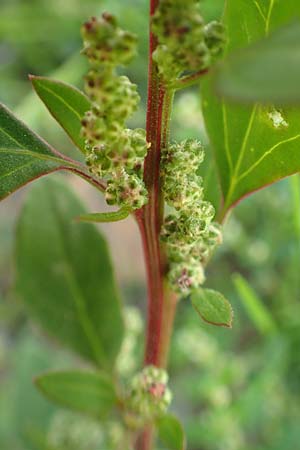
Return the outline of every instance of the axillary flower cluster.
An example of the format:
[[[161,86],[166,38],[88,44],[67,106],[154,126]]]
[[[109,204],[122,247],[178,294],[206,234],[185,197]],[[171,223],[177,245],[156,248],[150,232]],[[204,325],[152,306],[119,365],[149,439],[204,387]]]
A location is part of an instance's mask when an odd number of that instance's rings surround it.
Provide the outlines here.
[[[87,57],[92,67],[85,78],[85,90],[92,103],[92,109],[87,112],[82,120],[82,134],[86,141],[86,162],[91,172],[107,181],[106,200],[109,205],[118,205],[132,210],[140,208],[147,202],[147,192],[143,180],[143,163],[149,147],[144,129],[130,129],[126,127],[126,122],[137,108],[140,99],[135,85],[125,76],[117,76],[116,66],[128,64],[136,53],[136,36],[119,28],[115,17],[105,12],[100,19],[93,17],[82,26],[82,33],[84,44],[83,52]]]
[[[172,144],[164,151],[162,165],[163,187],[166,203],[175,209],[175,213],[168,215],[165,219],[161,234],[161,238],[165,243],[170,263],[170,267],[168,275],[171,285],[179,292],[186,295],[203,284],[205,280],[204,268],[215,247],[223,240],[219,224],[213,221],[215,210],[211,203],[203,199],[203,180],[197,173],[200,164],[204,158],[204,149],[199,141],[187,140],[179,144]]]
[[[131,381],[128,393],[128,400],[127,404],[128,408],[126,419],[128,426],[135,428],[141,427],[145,424],[151,422],[165,414],[172,400],[172,394],[168,386],[168,375],[166,371],[151,365],[150,365],[143,368],[143,370],[135,375]]]
[[[201,14],[201,8],[199,0],[161,0],[152,20],[152,29],[158,38],[159,44],[153,54],[153,58],[158,65],[159,71],[167,82],[175,79],[185,72],[195,72],[208,68],[213,61],[222,53],[225,42],[225,35],[223,25],[217,21],[213,21],[206,24]]]
[[[199,166],[204,158],[204,149],[200,142],[192,140],[187,140],[181,143],[172,144],[162,150],[161,172],[163,180],[163,190],[167,204],[176,211],[172,214],[168,215],[165,219],[161,234],[161,240],[165,243],[170,265],[168,277],[173,288],[184,295],[188,295],[193,290],[201,286],[205,282],[204,268],[216,245],[220,243],[222,239],[220,227],[213,219],[215,214],[214,206],[203,198],[203,180],[198,174]],[[205,24],[200,12],[199,1],[191,0],[161,0],[158,8],[153,17],[152,28],[158,39],[158,45],[154,53],[153,58],[166,85],[171,89],[173,82],[186,74],[191,74],[206,69],[222,51],[225,41],[223,25],[215,21]]]

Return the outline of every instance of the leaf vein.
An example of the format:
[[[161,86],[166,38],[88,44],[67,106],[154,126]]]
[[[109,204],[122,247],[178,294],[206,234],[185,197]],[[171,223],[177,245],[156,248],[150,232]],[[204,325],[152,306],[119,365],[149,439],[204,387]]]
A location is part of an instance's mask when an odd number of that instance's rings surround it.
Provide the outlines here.
[[[237,183],[247,176],[261,164],[263,160],[271,154],[275,150],[280,146],[289,142],[291,142],[299,138],[300,138],[300,134],[297,135],[292,137],[285,140],[279,142],[273,146],[262,155],[256,162],[240,175],[236,181]]]
[[[58,99],[81,121],[82,117],[80,115],[70,104],[65,101],[63,97],[62,97],[52,90],[44,86],[42,86],[42,90],[43,89],[51,94]]]
[[[230,170],[230,173],[232,173],[233,169],[233,164],[230,151],[229,144],[228,124],[227,121],[227,114],[225,102],[223,100],[222,105],[223,127],[224,129],[224,137],[225,151]]]
[[[8,136],[11,141],[13,141],[21,147],[19,148],[23,148],[23,147],[22,143],[21,143],[7,132],[3,127],[0,127],[0,130],[7,136]]]

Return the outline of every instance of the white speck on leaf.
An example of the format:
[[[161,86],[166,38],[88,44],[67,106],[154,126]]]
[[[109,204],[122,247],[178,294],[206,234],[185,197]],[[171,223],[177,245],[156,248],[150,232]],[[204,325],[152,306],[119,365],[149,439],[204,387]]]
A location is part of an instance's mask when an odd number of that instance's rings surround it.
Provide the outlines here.
[[[285,119],[280,111],[273,108],[272,110],[268,112],[268,117],[271,121],[273,126],[277,129],[284,128],[288,127],[289,125]]]

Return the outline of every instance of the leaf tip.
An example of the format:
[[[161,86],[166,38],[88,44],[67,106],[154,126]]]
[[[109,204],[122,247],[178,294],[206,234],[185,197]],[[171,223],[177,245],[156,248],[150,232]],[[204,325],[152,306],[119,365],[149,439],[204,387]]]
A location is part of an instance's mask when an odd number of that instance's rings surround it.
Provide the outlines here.
[[[192,296],[192,302],[193,306],[203,321],[212,325],[231,329],[233,325],[234,314],[233,309],[230,303],[226,300],[224,296],[218,292],[210,289],[201,289],[194,292]]]

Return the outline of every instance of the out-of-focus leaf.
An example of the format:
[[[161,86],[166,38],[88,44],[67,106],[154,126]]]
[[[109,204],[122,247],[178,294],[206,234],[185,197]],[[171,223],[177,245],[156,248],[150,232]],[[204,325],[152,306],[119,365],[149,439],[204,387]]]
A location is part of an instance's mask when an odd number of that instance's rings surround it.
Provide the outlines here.
[[[300,71],[300,61],[298,56],[300,53],[300,22],[297,21],[276,31],[268,37],[258,43],[252,45],[247,48],[229,56],[219,67],[216,73],[215,78],[216,88],[219,93],[230,100],[242,102],[253,103],[257,102],[261,103],[285,105],[292,104],[292,105],[299,104],[300,100],[300,91],[299,87]]]
[[[237,290],[239,294],[241,300],[250,318],[253,322],[257,329],[263,334],[268,334],[276,332],[276,324],[273,320],[271,315],[266,308],[262,302],[248,283],[241,275],[235,274],[233,278],[234,283]]]
[[[121,314],[119,298],[115,285],[111,263],[106,243],[93,224],[77,223],[72,219],[85,212],[82,205],[66,185],[53,179],[46,179],[37,182],[30,192],[20,217],[17,234],[16,264],[17,268],[17,288],[33,316],[46,331],[65,345],[96,364],[107,368],[112,367],[120,348],[123,336],[123,322]]]
[[[156,422],[159,437],[162,442],[167,448],[169,450],[185,450],[186,446],[185,441],[185,437],[182,425],[176,417],[170,414],[162,417]]]
[[[230,304],[221,293],[210,289],[199,289],[193,292],[191,298],[193,306],[196,311],[205,322],[215,325],[220,326],[232,328],[233,312],[232,308]]]
[[[219,216],[222,219],[230,207],[247,195],[265,186],[300,170],[299,148],[300,144],[300,110],[293,108],[275,108],[271,105],[267,106],[247,106],[233,105],[218,98],[215,94],[211,75],[203,78],[202,87],[203,111],[207,129],[215,154],[221,185],[224,206]],[[224,20],[228,35],[227,54],[247,46],[268,35],[273,29],[290,21],[292,17],[297,17],[300,13],[300,4],[291,0],[275,2],[268,2],[261,0],[251,2],[236,0],[227,0],[226,11]]]
[[[93,416],[100,417],[106,416],[112,409],[116,405],[117,401],[115,390],[110,377],[107,375],[99,372],[73,371],[67,371],[49,372],[39,376],[35,380],[35,384],[39,389],[48,399],[57,404],[71,409],[77,411],[83,412]]]
[[[44,77],[30,76],[33,86],[35,90],[50,112],[57,121],[64,129],[75,144],[84,154],[85,150],[85,140],[81,135],[81,120],[86,112],[91,108],[91,103],[87,97],[80,91],[76,88],[65,83]]]
[[[290,178],[290,185],[293,201],[293,212],[295,236],[297,237],[299,245],[300,245],[300,178],[299,174],[296,175]]]

